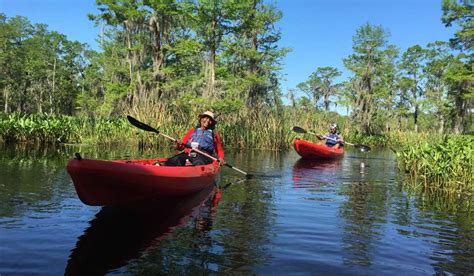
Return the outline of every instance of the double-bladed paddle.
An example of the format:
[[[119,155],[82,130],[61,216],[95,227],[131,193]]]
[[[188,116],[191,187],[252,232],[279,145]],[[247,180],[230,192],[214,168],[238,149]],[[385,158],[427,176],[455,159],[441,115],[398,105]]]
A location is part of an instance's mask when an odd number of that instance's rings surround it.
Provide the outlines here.
[[[173,141],[174,142],[178,142],[178,140],[172,137],[162,133],[158,130],[144,123],[139,121],[131,116],[127,115],[127,118],[130,123],[134,126],[143,130],[156,133],[157,134],[161,135]],[[202,150],[192,148],[186,145],[184,145],[192,150],[209,158],[218,162],[220,162],[220,160],[205,152],[201,151]],[[235,170],[243,174],[248,178],[252,178],[254,176],[246,172],[227,163],[224,163],[223,165],[230,168]]]
[[[353,146],[363,152],[367,152],[371,150],[371,149],[369,146],[361,144],[355,144],[343,141],[345,142],[343,143],[349,145]],[[309,134],[316,135],[316,133],[308,131],[300,127],[296,126],[294,126],[292,130],[297,133]],[[329,140],[335,140],[335,139],[325,136],[322,137]]]

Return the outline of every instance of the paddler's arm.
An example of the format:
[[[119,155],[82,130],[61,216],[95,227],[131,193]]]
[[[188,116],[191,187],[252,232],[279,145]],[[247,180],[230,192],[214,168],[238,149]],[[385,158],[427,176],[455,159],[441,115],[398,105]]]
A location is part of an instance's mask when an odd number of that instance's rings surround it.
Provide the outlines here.
[[[337,140],[335,141],[341,145],[344,145],[344,141],[343,136],[339,134]]]
[[[220,161],[221,165],[225,164],[224,157],[224,151],[222,145],[221,138],[218,132],[216,131],[215,130],[214,137],[214,142],[215,148],[218,158]]]
[[[194,128],[190,128],[185,134],[181,140],[177,140],[176,145],[176,149],[181,151],[185,149],[185,146],[189,139],[193,133],[195,129]]]

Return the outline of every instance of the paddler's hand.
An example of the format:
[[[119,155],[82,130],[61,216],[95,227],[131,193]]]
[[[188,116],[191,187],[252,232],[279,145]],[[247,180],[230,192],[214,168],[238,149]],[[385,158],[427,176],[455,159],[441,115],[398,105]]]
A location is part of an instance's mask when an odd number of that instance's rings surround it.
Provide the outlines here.
[[[225,160],[222,158],[220,158],[218,159],[221,166],[225,165]]]
[[[185,147],[185,145],[182,140],[176,140],[176,149],[181,150],[183,150]]]
[[[319,134],[316,134],[316,136],[319,140],[323,140],[323,136]]]

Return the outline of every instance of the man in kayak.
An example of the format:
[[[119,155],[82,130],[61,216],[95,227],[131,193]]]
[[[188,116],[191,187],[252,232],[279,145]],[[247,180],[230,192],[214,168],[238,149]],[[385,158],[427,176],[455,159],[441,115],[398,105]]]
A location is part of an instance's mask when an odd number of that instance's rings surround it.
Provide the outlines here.
[[[338,127],[336,123],[332,123],[330,126],[330,130],[328,134],[323,135],[319,134],[316,134],[316,136],[319,140],[323,140],[326,139],[326,144],[329,148],[330,147],[338,148],[344,145],[344,141],[342,135],[340,135],[337,131]]]
[[[214,117],[214,113],[210,111],[206,111],[198,116],[198,126],[195,127],[188,130],[181,140],[178,141],[176,148],[179,150],[184,150],[183,152],[170,158],[165,162],[164,166],[176,166],[199,165],[203,165],[212,163],[212,159],[196,152],[191,149],[195,148],[211,155],[216,153],[221,164],[224,164],[224,152],[222,146],[221,139],[218,133],[214,129],[217,122]]]

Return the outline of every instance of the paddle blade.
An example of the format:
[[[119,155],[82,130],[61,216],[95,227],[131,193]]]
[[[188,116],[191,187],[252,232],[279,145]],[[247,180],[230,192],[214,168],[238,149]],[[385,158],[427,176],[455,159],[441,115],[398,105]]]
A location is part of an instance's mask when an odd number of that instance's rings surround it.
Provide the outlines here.
[[[159,131],[156,129],[146,124],[139,121],[131,116],[127,115],[127,118],[130,123],[136,127],[146,131],[154,132],[158,134],[159,134]]]
[[[294,132],[299,133],[306,133],[308,132],[304,129],[300,127],[296,126],[295,125],[292,129]]]
[[[360,144],[356,144],[355,147],[359,149],[359,150],[363,152],[367,152],[371,151],[371,148],[369,146]]]

